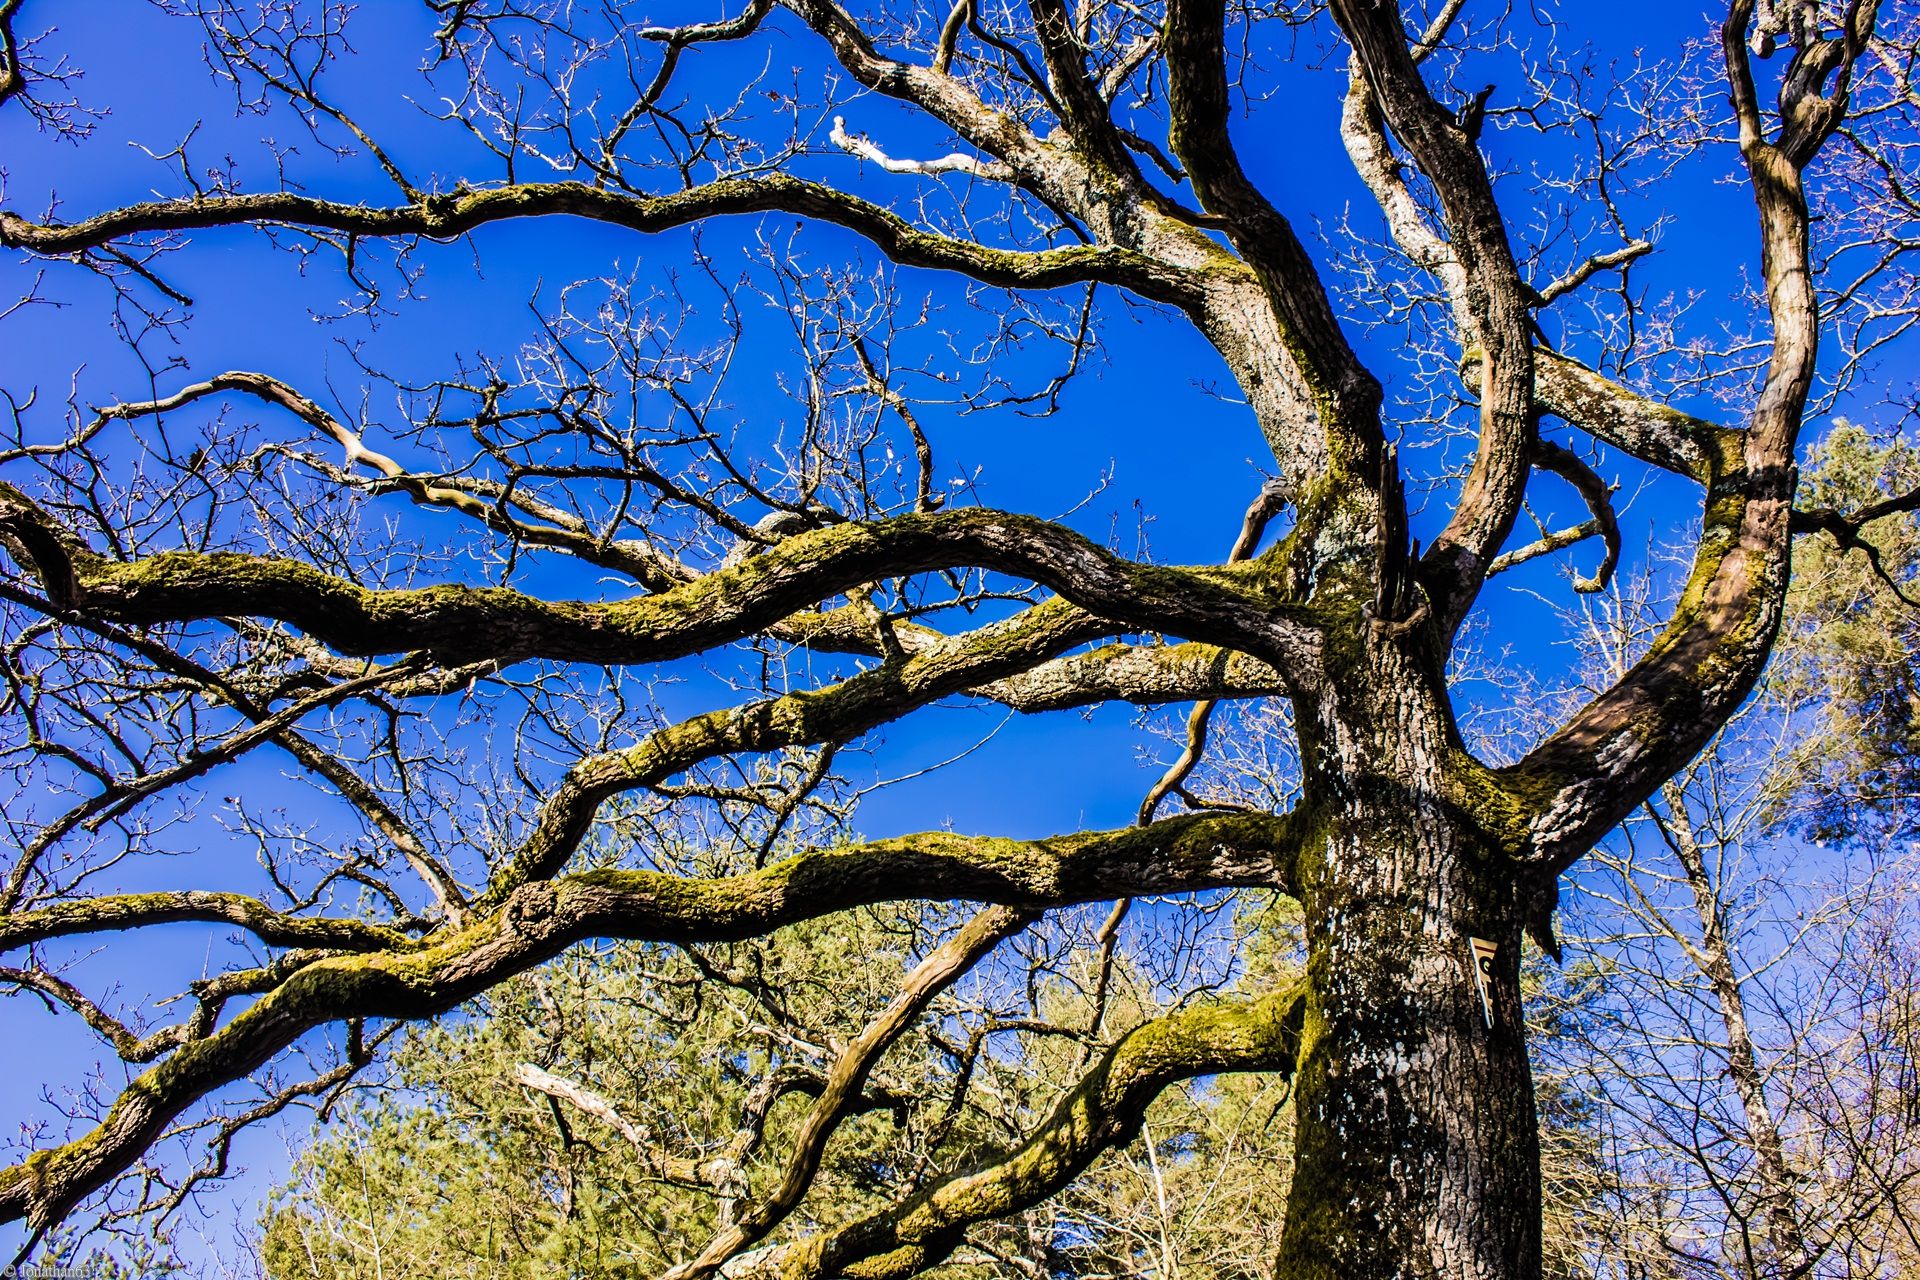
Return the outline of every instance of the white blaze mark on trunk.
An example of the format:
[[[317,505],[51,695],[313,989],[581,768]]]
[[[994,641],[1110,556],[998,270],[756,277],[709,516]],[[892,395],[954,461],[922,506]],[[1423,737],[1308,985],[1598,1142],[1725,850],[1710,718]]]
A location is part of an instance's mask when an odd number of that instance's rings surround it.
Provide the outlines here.
[[[1492,989],[1494,974],[1493,964],[1498,948],[1496,943],[1477,938],[1469,938],[1474,960],[1474,969],[1477,986],[1482,1002],[1487,1028],[1494,1026]]]

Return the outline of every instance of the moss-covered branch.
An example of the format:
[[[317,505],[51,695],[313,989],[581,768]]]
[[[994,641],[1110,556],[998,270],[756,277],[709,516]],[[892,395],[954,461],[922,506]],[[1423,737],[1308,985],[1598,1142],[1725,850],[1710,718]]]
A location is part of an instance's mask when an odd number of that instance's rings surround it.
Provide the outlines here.
[[[1085,613],[1057,599],[1041,603],[1016,616],[940,642],[824,689],[802,691],[694,717],[652,732],[634,746],[589,757],[574,766],[547,799],[534,826],[508,865],[496,874],[483,902],[496,902],[520,885],[557,874],[584,838],[600,805],[617,795],[658,783],[715,756],[847,740],[936,700],[1019,674],[1110,629]]]
[[[825,598],[876,579],[958,567],[986,568],[1041,582],[1088,612],[1142,631],[1164,629],[1274,657],[1298,650],[1308,639],[1297,613],[1263,595],[1244,569],[1151,567],[1122,559],[1063,526],[1023,515],[976,509],[835,525],[795,535],[755,558],[654,595],[618,602],[545,601],[511,589],[449,585],[396,591],[366,588],[303,562],[241,553],[166,552],[119,563],[87,550],[19,490],[0,483],[0,536],[20,547],[59,606],[123,624],[146,625],[229,616],[267,617],[290,624],[345,654],[369,655],[421,650],[447,665],[481,660],[538,658],[611,664],[659,662],[688,656],[755,634]]]
[[[1039,909],[1122,896],[1271,884],[1303,832],[1293,817],[1205,815],[1176,818],[1147,827],[1034,840],[979,838],[939,832],[804,854],[755,873],[700,881],[643,871],[604,871],[527,884],[466,926],[406,951],[318,958],[293,971],[219,1031],[184,1045],[131,1082],[94,1131],[0,1172],[0,1220],[50,1224],[137,1159],[177,1114],[213,1090],[245,1077],[309,1031],[334,1021],[371,1018],[412,1019],[435,1015],[587,938],[610,937],[692,942],[743,938],[853,906],[909,899],[972,900]]]
[[[1541,350],[1535,356],[1535,393],[1539,407],[1600,441],[1652,465],[1706,483],[1713,462],[1737,449],[1738,433],[1651,400],[1569,358]],[[1469,361],[1477,360],[1477,353],[1470,353]]]
[[[1150,702],[1170,693],[1210,689],[1245,695],[1281,681],[1281,674],[1264,663],[1200,644],[1157,649],[1111,646],[1065,657],[1054,656],[1109,631],[1111,626],[1056,598],[970,633],[947,638],[827,688],[798,692],[686,719],[651,733],[633,746],[590,757],[576,764],[547,798],[532,829],[507,865],[496,874],[480,905],[497,903],[520,885],[557,875],[585,837],[601,805],[618,795],[660,783],[710,758],[850,739],[941,698],[977,690],[1023,710],[1052,710],[1121,697]]]
[[[1784,609],[1792,537],[1796,447],[1818,364],[1821,317],[1811,258],[1811,226],[1802,172],[1826,137],[1845,89],[1816,105],[1806,100],[1828,73],[1807,74],[1826,52],[1797,47],[1782,87],[1780,137],[1768,140],[1755,101],[1746,38],[1753,11],[1751,0],[1737,0],[1722,27],[1722,45],[1741,129],[1740,146],[1759,212],[1761,260],[1773,337],[1762,385],[1741,433],[1703,430],[1667,411],[1631,420],[1646,431],[1631,437],[1672,466],[1704,480],[1707,489],[1702,534],[1674,616],[1647,653],[1619,681],[1527,756],[1508,776],[1539,805],[1530,829],[1538,861],[1551,870],[1568,865],[1701,748],[1750,692],[1766,663]],[[1575,370],[1570,380],[1604,412],[1634,402],[1598,378]],[[1849,20],[1872,32],[1875,5],[1854,6]]]
[[[1311,257],[1290,224],[1249,178],[1237,155],[1229,129],[1232,110],[1225,51],[1226,7],[1220,0],[1172,0],[1163,33],[1171,112],[1169,141],[1208,213],[1220,218],[1230,240],[1261,280],[1267,301],[1282,329],[1292,364],[1312,398],[1322,429],[1342,442],[1349,463],[1370,455],[1380,442],[1380,385],[1348,345]]]
[[[420,475],[367,446],[358,433],[285,381],[255,371],[230,371],[184,387],[159,400],[123,403],[103,408],[83,436],[109,420],[137,419],[222,394],[240,393],[283,408],[345,449],[348,462],[392,482],[414,502],[454,510],[521,544],[549,548],[630,577],[650,591],[666,591],[699,578],[699,571],[642,540],[610,540],[595,535],[577,516],[536,503],[524,492],[462,478]],[[1113,700],[1145,704],[1211,698],[1270,696],[1285,692],[1277,671],[1257,659],[1202,644],[1141,646],[1115,644],[1061,659],[979,690],[980,694],[1024,713],[1060,709]],[[885,657],[866,610],[846,605],[821,612],[797,612],[766,628],[771,638],[824,651]],[[905,653],[919,652],[946,639],[940,630],[906,620],[892,625],[892,638]],[[304,661],[345,681],[363,674],[362,663],[337,659],[320,646],[311,646]],[[429,672],[420,684],[439,678],[448,692],[466,687],[467,674],[451,680]],[[505,502],[539,517],[532,525],[508,514]]]

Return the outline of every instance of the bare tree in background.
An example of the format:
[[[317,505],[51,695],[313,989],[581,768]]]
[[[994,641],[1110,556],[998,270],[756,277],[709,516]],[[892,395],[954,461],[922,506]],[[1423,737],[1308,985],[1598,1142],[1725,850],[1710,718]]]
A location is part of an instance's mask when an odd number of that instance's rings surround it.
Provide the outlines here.
[[[1613,1106],[1606,1128],[1624,1211],[1615,1249],[1659,1275],[1752,1277],[1897,1275],[1910,1266],[1920,1239],[1920,1165],[1915,1162],[1912,1061],[1920,970],[1914,950],[1914,869],[1909,858],[1852,871],[1838,883],[1784,857],[1784,847],[1761,840],[1738,803],[1753,794],[1728,780],[1724,764],[1669,786],[1624,849],[1603,855],[1613,876],[1588,891],[1609,903],[1610,935],[1577,944],[1600,958],[1608,995],[1571,1054],[1584,1059],[1586,1087],[1604,1089]]]
[[[1915,613],[1903,595],[1920,545],[1912,515],[1887,511],[1870,528],[1872,557],[1813,543],[1799,559],[1782,635],[1761,693],[1730,720],[1707,753],[1688,765],[1593,855],[1598,873],[1582,880],[1569,953],[1598,997],[1547,1050],[1557,1072],[1571,1068],[1580,1091],[1607,1098],[1604,1163],[1615,1169],[1619,1230],[1603,1248],[1624,1270],[1680,1277],[1871,1277],[1906,1274],[1920,1254],[1920,1168],[1915,1113],[1920,886],[1910,838],[1916,819],[1911,782]],[[1887,479],[1911,472],[1915,461],[1907,444],[1880,445],[1844,420],[1812,450],[1802,492],[1811,505],[1870,505]],[[1596,670],[1611,676],[1661,623],[1658,595],[1640,578],[1586,611],[1581,643]]]
[[[1278,888],[1300,905],[1305,961],[1250,998],[1188,1001],[1139,1026],[1110,1028],[1046,1116],[994,1154],[900,1184],[890,1202],[756,1255],[785,1275],[907,1276],[950,1257],[976,1227],[1043,1202],[1134,1129],[1171,1083],[1219,1071],[1290,1074],[1297,1108],[1295,1163],[1275,1276],[1535,1276],[1541,1269],[1540,1155],[1518,980],[1523,934],[1548,945],[1558,877],[1667,783],[1747,697],[1769,659],[1797,531],[1858,543],[1866,520],[1920,498],[1795,512],[1795,454],[1804,418],[1868,374],[1866,358],[1907,324],[1919,14],[1872,0],[1731,0],[1717,36],[1649,72],[1595,72],[1574,29],[1527,54],[1478,5],[1137,3],[851,10],[829,0],[750,0],[726,20],[661,27],[637,12],[525,0],[440,0],[428,75],[451,138],[485,157],[438,178],[329,93],[353,23],[334,5],[181,0],[243,104],[379,171],[385,203],[288,182],[254,190],[181,143],[174,196],[69,217],[0,209],[0,244],[56,270],[104,275],[127,325],[167,325],[204,237],[252,226],[312,269],[336,256],[367,311],[404,310],[428,246],[499,224],[568,217],[650,237],[746,214],[843,228],[890,260],[1003,292],[974,407],[1052,406],[1060,385],[1008,386],[994,347],[1045,334],[1079,360],[1102,293],[1161,306],[1189,321],[1232,375],[1274,467],[1224,563],[1170,568],[1096,544],[1059,521],[972,504],[941,473],[890,339],[919,321],[770,242],[757,285],[793,318],[795,434],[741,433],[724,411],[739,341],[676,344],[674,300],[598,283],[543,301],[542,340],[520,361],[387,375],[408,422],[386,432],[267,372],[174,371],[157,392],[44,426],[33,388],[10,389],[18,439],[0,457],[13,860],[0,891],[7,983],[84,1018],[139,1072],[82,1102],[83,1122],[0,1173],[0,1216],[46,1230],[130,1172],[140,1200],[169,1194],[147,1153],[170,1135],[211,1139],[215,1172],[238,1125],[337,1088],[405,1021],[431,1017],[590,938],[719,943],[865,904],[912,899],[985,904],[925,956],[835,1063],[780,1172],[673,1273],[689,1280],[738,1261],[792,1213],[877,1059],[951,982],[1046,911],[1232,887]],[[952,831],[848,843],[832,835],[850,795],[835,761],[878,727],[962,695],[1032,714],[1106,703],[1194,703],[1192,758],[1215,700],[1287,699],[1300,772],[1285,809],[1212,810],[1184,788],[1184,759],[1130,828],[1032,839]],[[1620,534],[1594,449],[1699,490],[1701,523],[1676,608],[1612,681],[1500,768],[1466,749],[1448,661],[1492,572],[1598,538],[1605,580]],[[1615,278],[1654,249],[1616,194],[1713,139],[1733,140],[1756,211],[1762,331],[1705,347]],[[1310,40],[1339,41],[1349,67],[1340,141],[1381,211],[1387,242],[1347,241],[1356,274],[1336,293],[1234,144],[1283,147],[1293,124],[1243,87]],[[235,794],[226,819],[257,840],[272,892],[204,888],[184,798],[270,749],[356,815],[353,840]],[[62,975],[59,948],[180,920],[233,925],[257,950],[157,1007],[130,1010]],[[89,109],[31,2],[0,2],[0,105],[78,137]],[[739,701],[689,718],[652,717],[643,673],[698,654],[736,674]],[[487,555],[475,572],[411,550],[377,522],[401,498],[468,520]],[[832,63],[809,85],[691,78],[698,57],[752,41]],[[1479,144],[1491,119],[1572,149],[1561,179],[1497,183]],[[1362,322],[1404,326],[1421,376],[1391,402],[1340,318],[1373,302]],[[1591,518],[1510,547],[1537,471],[1573,486]],[[159,425],[216,405],[261,411],[270,428],[217,419],[201,446],[175,453]],[[730,832],[696,859],[649,835],[699,811]],[[1411,475],[1406,448],[1468,430],[1463,471]],[[1467,78],[1492,55],[1522,57],[1526,83],[1503,101]],[[842,114],[857,108],[951,153],[921,160]],[[1432,488],[1428,546],[1409,539],[1408,488]],[[1669,406],[1702,390],[1730,393],[1719,422]],[[183,887],[121,893],[120,877],[171,868]],[[1471,940],[1496,946],[1484,1012]],[[1542,313],[1566,300],[1559,347],[1543,342]],[[258,1100],[195,1110],[245,1081]],[[1221,497],[1223,544],[1246,499]],[[1617,41],[1610,14],[1570,16]]]

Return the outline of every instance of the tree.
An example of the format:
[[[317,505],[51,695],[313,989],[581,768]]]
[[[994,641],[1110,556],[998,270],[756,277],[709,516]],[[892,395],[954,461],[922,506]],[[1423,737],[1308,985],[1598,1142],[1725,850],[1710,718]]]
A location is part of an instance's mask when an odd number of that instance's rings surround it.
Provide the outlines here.
[[[1243,1000],[1196,1000],[1112,1036],[1047,1116],[996,1154],[782,1250],[785,1275],[905,1275],[946,1259],[974,1226],[1039,1204],[1136,1129],[1153,1098],[1178,1081],[1230,1071],[1290,1075],[1296,1101],[1295,1161],[1276,1276],[1531,1276],[1541,1269],[1540,1153],[1518,982],[1523,934],[1549,947],[1558,879],[1700,750],[1760,679],[1781,617],[1796,532],[1858,541],[1865,521],[1920,500],[1895,493],[1870,510],[1793,509],[1801,423],[1859,383],[1908,316],[1916,15],[1867,0],[1731,0],[1715,38],[1638,69],[1550,24],[1532,41],[1452,0],[1416,14],[1373,0],[1243,9],[1203,0],[945,13],[754,0],[721,20],[658,27],[619,6],[432,0],[427,99],[454,141],[422,151],[419,118],[368,114],[338,71],[381,54],[336,5],[181,0],[245,111],[294,124],[349,168],[318,170],[275,134],[264,188],[179,143],[173,194],[67,217],[0,209],[0,244],[51,270],[64,259],[101,275],[152,391],[47,425],[32,391],[18,393],[1,497],[16,858],[4,886],[6,981],[94,1026],[135,1072],[0,1176],[0,1216],[45,1230],[132,1170],[140,1203],[180,1195],[146,1153],[199,1124],[221,1166],[238,1125],[339,1087],[401,1023],[434,1016],[591,938],[696,944],[748,937],[866,904],[912,899],[987,904],[919,963],[885,1015],[845,1046],[778,1200],[795,1198],[873,1065],[937,991],[1046,911],[1240,886],[1281,889],[1300,906],[1305,964]],[[1163,307],[1203,338],[1242,396],[1274,468],[1225,563],[1170,567],[940,485],[920,387],[958,384],[900,359],[927,322],[861,272],[807,267],[776,237],[740,289],[686,233],[744,214],[842,229],[901,269],[929,269],[993,291],[965,406],[1060,408],[1062,381],[1019,387],[1017,344],[1051,338],[1079,369],[1105,297]],[[246,226],[355,292],[345,324],[413,307],[434,245],[564,218],[654,238],[687,265],[659,293],[587,280],[543,307],[539,336],[515,359],[478,359],[445,376],[383,375],[403,420],[388,453],[361,418],[270,372],[176,371],[163,358],[207,246]],[[963,695],[1024,712],[1189,702],[1196,757],[1215,701],[1276,696],[1291,704],[1300,776],[1286,810],[1214,810],[1184,787],[1184,759],[1130,827],[1041,838],[941,831],[861,841],[825,819],[852,797],[835,764],[876,729]],[[1607,576],[1621,546],[1610,486],[1589,458],[1696,488],[1700,524],[1675,610],[1641,654],[1507,765],[1468,751],[1449,659],[1493,572],[1599,537]],[[1755,209],[1762,333],[1711,350],[1628,282],[1653,249],[1628,195],[1729,138]],[[1340,139],[1391,241],[1336,240],[1356,270],[1335,289],[1262,178],[1293,122],[1265,64],[1318,39],[1345,51]],[[257,954],[190,984],[184,1018],[149,1031],[65,974],[86,941],[182,921],[232,926]],[[259,847],[258,891],[154,884],[199,791],[273,747],[351,814],[356,833],[231,792],[225,820]],[[736,295],[747,287],[781,304],[798,354],[793,435],[737,430],[715,385],[754,350]],[[62,139],[92,127],[71,67],[12,0],[0,5],[0,102]],[[633,675],[701,655],[747,698],[647,727]],[[463,559],[368,523],[395,496],[472,523]],[[1487,161],[1489,121],[1572,147],[1519,193]],[[1510,548],[1535,471],[1569,483],[1591,515]],[[217,416],[183,457],[165,425],[219,404],[276,412],[271,428]],[[952,155],[905,160],[834,113],[854,108]],[[744,1215],[678,1275],[712,1275],[768,1226]],[[736,832],[707,856],[652,835],[690,811]],[[1359,336],[1383,323],[1411,362],[1391,399]],[[1465,428],[1467,460],[1415,472],[1410,448]],[[1494,64],[1526,87],[1508,97],[1462,80]],[[1588,308],[1549,343],[1542,316],[1567,297]],[[875,185],[815,155],[823,141],[879,172]]]
[[[1606,1137],[1626,1195],[1620,1218],[1640,1228],[1612,1247],[1623,1261],[1639,1251],[1651,1274],[1754,1277],[1899,1275],[1910,1269],[1920,1235],[1912,1082],[1919,984],[1912,847],[1898,837],[1912,829],[1910,697],[1917,650],[1901,641],[1914,625],[1908,597],[1916,566],[1913,516],[1892,510],[1868,529],[1870,553],[1815,544],[1799,559],[1776,654],[1759,695],[1727,723],[1708,752],[1690,764],[1594,855],[1601,871],[1584,882],[1576,918],[1594,936],[1569,943],[1606,992],[1550,1046],[1548,1057],[1613,1101]],[[1802,489],[1806,506],[1871,510],[1913,465],[1906,444],[1880,445],[1843,420],[1811,450]],[[1624,592],[1587,629],[1598,662],[1613,664],[1659,623],[1657,601]]]

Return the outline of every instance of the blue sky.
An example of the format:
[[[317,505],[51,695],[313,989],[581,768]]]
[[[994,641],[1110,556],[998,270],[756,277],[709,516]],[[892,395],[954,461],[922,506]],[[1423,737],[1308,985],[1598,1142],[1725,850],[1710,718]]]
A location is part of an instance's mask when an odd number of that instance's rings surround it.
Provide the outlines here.
[[[466,243],[423,250],[420,296],[380,323],[321,319],[354,293],[335,260],[319,257],[304,272],[252,230],[205,232],[167,262],[168,278],[196,300],[189,325],[144,344],[155,378],[112,335],[106,287],[73,266],[47,264],[43,294],[61,305],[28,307],[0,324],[0,384],[17,397],[37,388],[45,400],[34,429],[47,438],[65,429],[55,407],[74,378],[82,405],[146,397],[227,368],[263,369],[350,413],[363,381],[348,350],[409,377],[431,378],[473,351],[510,351],[533,335],[527,299],[573,280],[630,272],[659,283],[686,258],[691,232],[646,237],[581,221],[489,227]],[[925,410],[947,476],[981,467],[978,501],[1050,516],[1070,511],[1073,525],[1132,552],[1143,516],[1155,558],[1179,563],[1222,558],[1259,480],[1264,447],[1247,411],[1207,389],[1225,380],[1219,361],[1182,320],[1108,302],[1103,353],[1048,418]],[[77,93],[111,112],[79,147],[38,133],[20,110],[0,110],[6,208],[38,215],[54,197],[64,218],[180,190],[178,176],[142,152],[166,153],[194,129],[193,162],[203,168],[230,154],[248,187],[271,185],[270,134],[296,143],[287,171],[319,195],[387,201],[392,194],[367,161],[329,157],[283,112],[235,115],[232,91],[206,72],[197,28],[134,0],[28,5],[22,20],[28,31],[58,12],[57,44],[85,74]],[[940,826],[1016,835],[1125,824],[1152,776],[1129,708],[1011,721],[983,749],[944,769],[871,798],[857,824],[870,835]],[[1337,140],[1342,58],[1315,49],[1312,38],[1271,52],[1239,144],[1256,177],[1325,255],[1339,250],[1343,215],[1369,228],[1376,220]],[[1651,296],[1700,291],[1694,322],[1711,331],[1757,256],[1750,206],[1727,146],[1706,151],[1672,179],[1628,197],[1632,212],[1673,217],[1641,275]],[[353,19],[358,55],[328,80],[418,174],[491,176],[474,148],[409,104],[434,23],[422,5],[366,3]],[[39,1090],[73,1080],[101,1051],[85,1032],[15,999],[0,1009],[0,1130],[49,1114]],[[1489,634],[1523,643],[1533,670],[1551,673],[1564,663],[1553,614],[1533,593],[1569,600],[1560,556],[1491,587],[1482,609]],[[83,968],[134,992],[165,993],[208,961],[211,931],[181,926],[116,940]],[[873,769],[886,776],[912,772],[962,751],[1003,720],[997,709],[941,708],[889,729],[876,742]],[[818,74],[821,51],[789,27],[761,41],[695,54],[688,84],[718,94],[770,64]],[[1606,6],[1634,44],[1600,49],[1600,62],[1664,56],[1708,26],[1698,10],[1650,0]],[[198,886],[258,884],[244,849],[204,826],[186,859],[128,872],[128,887],[187,878]],[[1651,540],[1681,530],[1695,513],[1686,487],[1623,474],[1635,502],[1625,514],[1630,572]],[[1496,166],[1517,174],[1506,190],[1519,226],[1534,165],[1556,163],[1561,137],[1540,141],[1495,127],[1483,141]],[[264,1130],[241,1147],[251,1171],[208,1199],[211,1206],[243,1201],[279,1170],[281,1136]],[[793,220],[735,221],[705,231],[703,244],[719,263],[744,266],[757,231],[784,238]],[[236,789],[265,800],[284,786],[279,763],[259,758],[208,781],[207,814]],[[864,98],[848,120],[903,152],[924,135],[895,105]],[[908,180],[865,171],[851,157],[819,156],[808,169],[882,199],[899,199]],[[936,298],[944,324],[976,325],[950,279],[903,270],[895,281],[903,294]],[[792,243],[816,262],[877,261],[854,236],[809,226]],[[765,423],[790,410],[752,366],[733,386],[739,417]],[[726,692],[693,663],[664,699],[676,715],[716,704]],[[450,519],[390,503],[399,530],[428,544],[447,538]],[[1385,332],[1355,337],[1390,383],[1407,368],[1396,337]],[[43,264],[0,259],[0,303],[27,290]],[[1060,362],[1057,348],[1012,357],[1011,376],[1037,382]],[[756,358],[778,368],[778,317],[757,309]],[[595,591],[592,578],[557,568],[533,585],[544,592]],[[1548,481],[1536,486],[1543,514],[1575,516],[1575,501]],[[167,425],[183,453],[207,418],[196,409]],[[705,3],[648,13],[659,22],[715,17]],[[245,1222],[250,1210],[219,1208],[217,1228]],[[285,434],[291,426],[247,405],[239,409]],[[1588,571],[1598,551],[1584,547],[1569,562]],[[695,325],[716,319],[711,298],[696,309]]]

